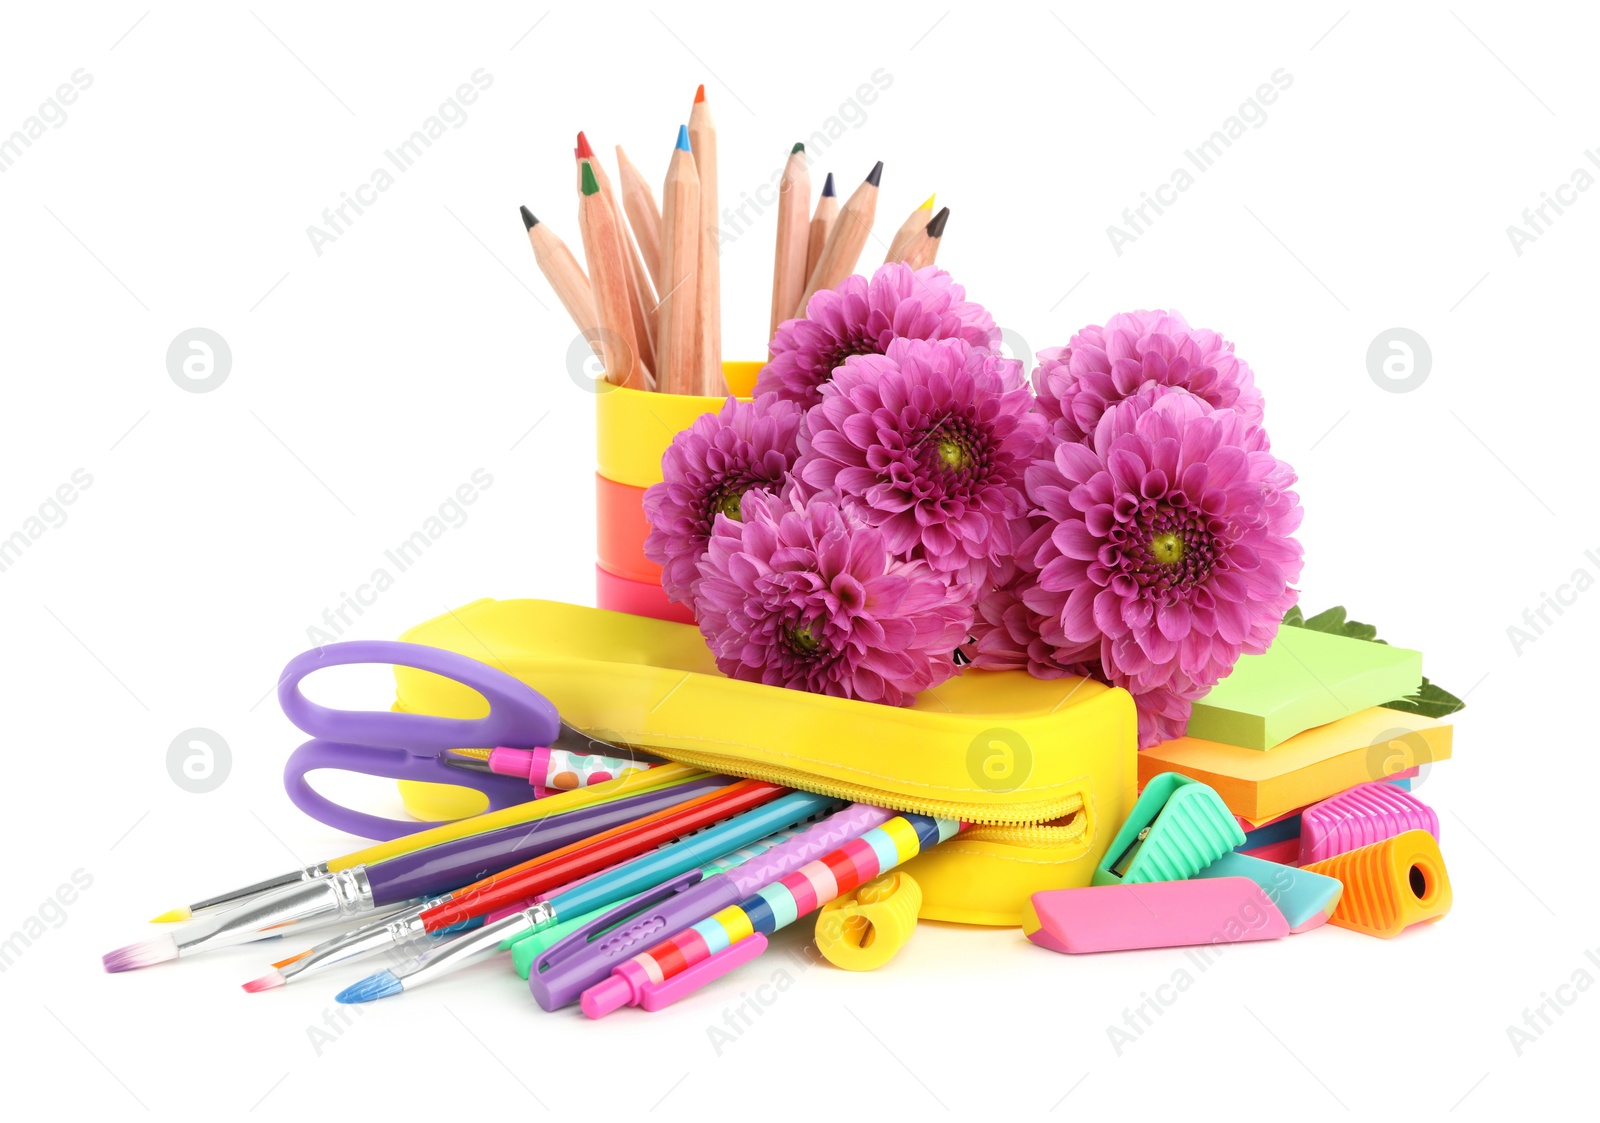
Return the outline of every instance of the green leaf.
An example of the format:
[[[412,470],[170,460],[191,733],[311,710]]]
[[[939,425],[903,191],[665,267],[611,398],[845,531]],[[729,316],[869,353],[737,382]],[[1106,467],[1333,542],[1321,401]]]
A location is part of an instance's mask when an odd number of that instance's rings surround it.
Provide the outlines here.
[[[1386,703],[1387,708],[1418,714],[1432,718],[1442,718],[1466,708],[1464,702],[1424,677],[1420,687],[1416,693],[1406,698]]]
[[[1285,626],[1298,627],[1376,643],[1387,643],[1377,637],[1377,629],[1372,625],[1348,619],[1344,606],[1335,606],[1308,618],[1296,604],[1285,615],[1282,622]],[[1466,708],[1463,701],[1424,677],[1418,689],[1413,695],[1387,703],[1386,707],[1438,719]]]

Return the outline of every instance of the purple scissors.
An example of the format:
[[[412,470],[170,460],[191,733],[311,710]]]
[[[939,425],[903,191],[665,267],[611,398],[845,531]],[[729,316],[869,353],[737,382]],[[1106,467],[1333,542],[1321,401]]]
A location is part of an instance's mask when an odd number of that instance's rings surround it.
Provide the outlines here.
[[[285,763],[284,782],[289,797],[300,810],[327,825],[368,838],[388,840],[438,824],[373,816],[346,808],[317,793],[305,779],[308,772],[325,769],[352,771],[376,776],[470,787],[488,796],[490,811],[529,800],[528,781],[454,767],[440,758],[453,749],[506,747],[531,749],[558,746],[585,753],[622,751],[564,724],[552,703],[517,678],[465,656],[438,648],[394,641],[347,641],[310,649],[289,662],[279,679],[278,698],[285,716],[312,739],[299,746]],[[489,703],[489,714],[474,720],[382,711],[341,711],[312,702],[300,692],[301,679],[325,667],[370,663],[409,667],[447,677],[475,691]]]

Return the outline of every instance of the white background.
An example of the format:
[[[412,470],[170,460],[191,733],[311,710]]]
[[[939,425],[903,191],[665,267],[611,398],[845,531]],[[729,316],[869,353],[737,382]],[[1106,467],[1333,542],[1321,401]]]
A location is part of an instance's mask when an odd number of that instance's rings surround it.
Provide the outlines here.
[[[1600,190],[1586,193],[1518,256],[1505,231],[1598,147],[1591,18],[1577,6],[1112,5],[665,5],[653,12],[509,5],[450,12],[264,2],[257,6],[11,5],[0,33],[0,135],[18,127],[80,67],[94,82],[0,177],[5,395],[0,536],[18,529],[80,467],[94,482],[0,579],[8,765],[0,939],[46,911],[46,929],[0,976],[6,1095],[75,1115],[481,1110],[718,1113],[1009,1113],[1503,1116],[1574,1094],[1593,1053],[1600,995],[1565,987],[1600,942],[1594,893],[1593,642],[1600,593],[1584,593],[1519,653],[1506,630],[1581,568],[1600,575],[1594,494],[1594,269]],[[1394,641],[1425,650],[1429,675],[1468,698],[1455,751],[1420,790],[1440,810],[1457,905],[1445,922],[1388,943],[1336,929],[1231,950],[1119,1055],[1106,1031],[1187,962],[1177,950],[1075,960],[1028,946],[1017,932],[926,925],[891,968],[866,977],[813,968],[719,1055],[707,1030],[783,961],[764,962],[663,1015],[545,1016],[499,963],[370,1008],[319,1046],[311,1039],[352,970],[260,996],[238,990],[268,956],[245,948],[115,978],[99,971],[99,953],[145,936],[144,918],[183,901],[351,847],[289,806],[278,773],[298,737],[266,695],[314,624],[480,467],[494,484],[344,635],[382,638],[479,596],[592,599],[592,404],[565,369],[572,329],[535,267],[515,208],[523,202],[577,247],[571,145],[582,127],[606,156],[618,140],[654,179],[703,80],[720,124],[723,202],[757,187],[881,68],[893,83],[819,158],[845,192],[883,159],[882,236],[932,190],[953,210],[940,263],[1035,350],[1124,308],[1170,306],[1234,339],[1266,392],[1273,445],[1303,477],[1306,608],[1342,603]],[[494,83],[393,188],[318,256],[305,232],[480,67]],[[1145,234],[1115,254],[1105,231],[1281,67],[1294,84]],[[726,354],[761,356],[770,276],[771,213],[724,251]],[[168,377],[168,343],[198,325],[228,340],[233,368],[218,390],[195,395]],[[1433,367],[1420,389],[1396,395],[1368,376],[1368,344],[1396,325],[1427,338]],[[232,772],[212,794],[186,793],[168,776],[168,744],[197,725],[227,740]],[[1519,1056],[1506,1031],[1548,996],[1573,1001]],[[385,705],[391,685],[380,672],[335,684],[347,703]],[[44,903],[78,869],[93,883],[60,913]]]

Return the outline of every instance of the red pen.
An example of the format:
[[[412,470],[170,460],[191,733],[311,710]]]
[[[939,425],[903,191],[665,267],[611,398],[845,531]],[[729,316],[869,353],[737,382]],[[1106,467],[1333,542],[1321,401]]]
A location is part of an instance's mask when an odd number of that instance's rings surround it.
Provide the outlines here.
[[[790,791],[785,787],[759,781],[745,780],[627,825],[619,827],[462,888],[450,900],[423,912],[420,917],[425,931],[435,932],[520,902],[649,851],[665,843],[768,802]]]

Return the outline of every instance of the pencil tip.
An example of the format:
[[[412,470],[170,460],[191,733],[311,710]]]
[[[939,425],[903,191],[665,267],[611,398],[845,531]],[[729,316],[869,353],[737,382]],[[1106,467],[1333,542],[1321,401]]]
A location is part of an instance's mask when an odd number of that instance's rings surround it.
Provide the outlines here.
[[[926,231],[930,238],[940,238],[946,226],[950,212],[950,207],[943,207],[927,225]]]
[[[700,84],[697,89],[694,101],[696,104],[703,103],[706,99],[704,84]]]
[[[932,210],[933,208],[936,197],[936,193],[931,195],[916,209],[921,210]]]
[[[583,131],[577,132],[576,151],[578,158],[583,159],[593,158],[594,154],[591,146]]]
[[[878,161],[867,177],[865,182],[876,187],[879,185],[883,168],[883,161]]]
[[[791,155],[798,153],[802,153],[806,150],[803,142],[796,142],[791,151]]]
[[[821,194],[826,197],[830,197],[835,195],[835,189],[833,172],[827,174]]]
[[[680,125],[680,129],[678,135],[675,148],[688,152],[692,151],[690,144],[689,133],[686,125]]]
[[[530,230],[538,223],[538,220],[525,205],[520,207],[520,211],[526,228]]]
[[[587,196],[596,194],[599,189],[592,164],[587,162],[582,165],[581,184],[582,193]]]

